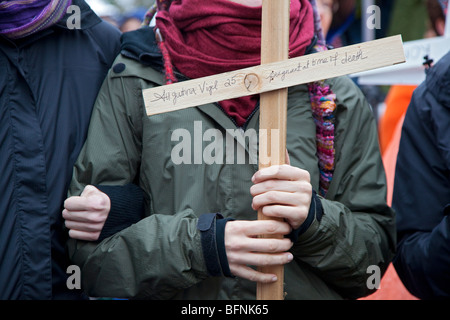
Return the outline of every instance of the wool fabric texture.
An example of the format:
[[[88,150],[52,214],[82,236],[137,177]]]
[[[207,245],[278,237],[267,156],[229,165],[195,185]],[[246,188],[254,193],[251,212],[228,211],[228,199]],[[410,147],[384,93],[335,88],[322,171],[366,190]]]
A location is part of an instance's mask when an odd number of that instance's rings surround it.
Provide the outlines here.
[[[335,147],[334,143],[335,139],[335,119],[336,99],[336,95],[331,91],[330,87],[320,82],[309,84],[309,91],[313,114],[313,116],[316,126],[316,136],[317,152],[319,159],[320,181],[319,194],[322,196],[326,196],[333,177],[335,162]]]

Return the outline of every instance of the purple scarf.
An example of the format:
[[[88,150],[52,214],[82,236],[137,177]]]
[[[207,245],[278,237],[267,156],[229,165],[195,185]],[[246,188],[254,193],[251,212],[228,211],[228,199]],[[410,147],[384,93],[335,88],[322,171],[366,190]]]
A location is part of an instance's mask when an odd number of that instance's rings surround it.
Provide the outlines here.
[[[12,0],[4,1],[0,0],[0,34],[12,39],[22,38],[34,33],[45,29],[55,24],[64,16],[69,5],[71,4],[72,0]]]

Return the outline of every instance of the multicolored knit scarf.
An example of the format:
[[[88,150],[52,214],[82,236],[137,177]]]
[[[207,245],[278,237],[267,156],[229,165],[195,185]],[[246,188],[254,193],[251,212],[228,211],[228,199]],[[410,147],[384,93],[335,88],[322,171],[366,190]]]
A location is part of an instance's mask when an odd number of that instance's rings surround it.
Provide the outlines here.
[[[319,159],[320,181],[319,194],[325,196],[328,190],[330,184],[333,177],[335,157],[335,148],[334,144],[335,136],[335,117],[334,112],[336,108],[336,95],[331,91],[330,87],[321,82],[317,82],[308,85],[314,120],[316,125],[316,136],[317,152]]]
[[[327,193],[332,180],[335,167],[335,111],[337,106],[336,101],[336,96],[328,86],[322,81],[308,84],[310,99],[312,107],[313,116],[316,126],[316,137],[317,153],[319,160],[319,169],[320,173],[319,186],[319,194],[325,197]],[[328,50],[324,36],[322,32],[320,17],[316,0],[310,0],[314,14],[315,32],[317,39],[317,43],[315,47],[316,51],[323,51]]]
[[[317,155],[319,159],[319,169],[320,173],[319,188],[319,194],[325,197],[333,177],[335,165],[335,146],[334,142],[335,122],[336,96],[329,87],[323,81],[308,84],[309,93],[312,107],[313,116],[316,126]],[[156,29],[158,44],[163,56],[167,84],[173,83],[177,81],[173,71],[170,52],[167,49],[166,44],[158,29]],[[317,44],[314,48],[318,51],[323,51],[327,49],[320,25],[320,18],[315,0],[309,0],[313,9],[314,23],[314,28],[317,39]],[[155,4],[147,13],[143,23],[147,25],[158,11],[167,11],[173,0],[157,0]]]
[[[72,0],[9,0],[0,2],[0,33],[11,39],[16,39],[25,37],[29,35],[45,29],[57,23],[65,14],[67,9],[71,4]]]

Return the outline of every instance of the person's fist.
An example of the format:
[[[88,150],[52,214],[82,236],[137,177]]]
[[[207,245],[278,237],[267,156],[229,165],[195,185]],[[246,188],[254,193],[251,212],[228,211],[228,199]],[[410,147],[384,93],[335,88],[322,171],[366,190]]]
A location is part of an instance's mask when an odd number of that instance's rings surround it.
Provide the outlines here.
[[[248,265],[259,267],[282,265],[288,263],[293,259],[293,255],[287,251],[292,247],[292,242],[287,238],[276,239],[274,238],[261,238],[260,235],[286,235],[291,232],[291,228],[288,223],[279,221],[261,220],[254,220],[250,221],[236,220],[227,222],[225,229],[225,245],[227,257],[231,273],[235,276],[250,280],[251,281],[267,283],[277,281],[275,274],[271,274],[263,273],[253,269]]]
[[[69,236],[74,239],[90,241],[97,241],[100,235],[111,208],[111,203],[108,196],[93,186],[87,185],[80,196],[74,196],[65,200],[62,215],[65,220],[65,225],[69,230]]]
[[[253,197],[252,208],[255,210],[262,208],[262,213],[269,217],[283,219],[288,222],[292,229],[298,229],[306,219],[308,214],[312,195],[312,187],[310,181],[310,176],[307,171],[288,165],[283,165],[279,166],[272,166],[258,171],[252,178],[253,185],[250,190]]]

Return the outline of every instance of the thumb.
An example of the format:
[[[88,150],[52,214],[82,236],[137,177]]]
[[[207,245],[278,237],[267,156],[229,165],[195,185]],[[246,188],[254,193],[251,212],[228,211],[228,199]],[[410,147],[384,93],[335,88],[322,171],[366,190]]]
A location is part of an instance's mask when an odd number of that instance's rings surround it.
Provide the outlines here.
[[[95,187],[91,185],[87,185],[84,189],[80,196],[81,197],[88,197],[96,194],[101,191],[99,190]]]

